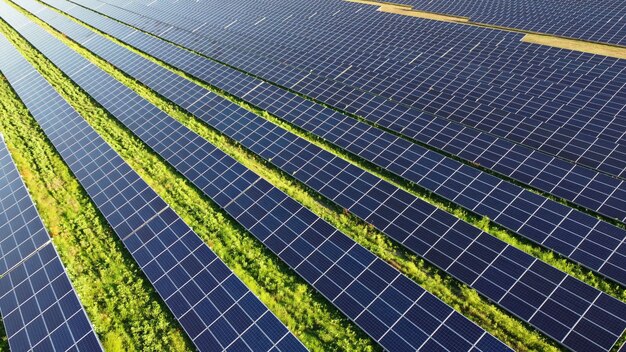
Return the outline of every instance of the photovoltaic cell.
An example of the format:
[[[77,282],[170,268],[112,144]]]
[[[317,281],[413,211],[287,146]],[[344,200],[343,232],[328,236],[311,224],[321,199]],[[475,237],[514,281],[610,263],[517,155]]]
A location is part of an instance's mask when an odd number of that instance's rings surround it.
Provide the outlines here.
[[[289,166],[293,170],[298,170],[297,177],[304,174],[305,182],[310,176],[307,172],[317,173],[320,168],[323,172],[327,164],[332,166],[331,157],[325,159],[318,155],[323,153],[318,149],[308,149],[309,155],[304,155],[284,157],[291,150],[297,150],[302,144],[277,131],[267,132],[272,129],[268,127],[261,128],[262,124],[252,122],[254,115],[250,114],[227,116],[223,111],[233,114],[237,109],[227,107],[231,103],[225,102],[220,104],[217,97],[206,92],[195,91],[200,98],[188,99],[184,93],[195,89],[183,79],[153,65],[142,59],[129,54],[120,48],[100,37],[89,37],[87,46],[114,64],[121,65],[124,69],[137,77],[145,83],[185,107],[192,103],[197,106],[200,116],[210,116],[215,120],[209,120],[219,129],[220,122],[228,134],[234,135],[239,134],[243,144],[249,146],[253,149],[257,146],[262,155],[281,167]],[[527,272],[529,276],[545,277],[550,276],[562,277],[561,281],[554,282],[555,285],[566,282],[569,288],[584,284],[570,278],[566,279],[565,275],[550,267],[517,250],[503,246],[496,251],[497,245],[486,240],[489,236],[483,237],[479,240],[472,241],[470,236],[463,239],[455,239],[455,235],[450,235],[441,243],[447,243],[425,252],[427,258],[443,268],[449,268],[453,274],[469,284],[479,282],[478,277],[481,269],[474,267],[467,267],[478,260],[488,264],[495,261],[498,256],[504,257],[505,263],[517,263],[519,258],[525,258],[519,268],[521,273]],[[541,287],[525,281],[518,285],[515,280],[510,280],[509,284],[517,285],[513,289],[500,286],[500,293],[494,293],[485,287],[488,297],[500,302],[505,307],[524,319],[533,319],[532,323],[537,325],[560,341],[570,336],[578,336],[578,331],[573,334],[569,333],[564,338],[558,330],[550,330],[545,322],[554,322],[563,314],[571,314],[572,310],[562,308],[569,304],[559,296],[549,297],[549,295],[540,301],[541,305],[533,306],[532,300],[524,303],[525,297],[523,292],[529,290],[539,296],[545,295]],[[365,189],[375,189],[368,198],[372,204],[371,209],[377,209],[383,215],[366,213],[357,214],[369,220],[373,216],[377,216],[375,223],[380,228],[385,229],[389,228],[390,220],[396,219],[401,216],[410,225],[406,228],[398,228],[398,232],[403,232],[406,237],[411,235],[414,227],[421,224],[413,222],[418,213],[404,214],[396,212],[393,207],[389,207],[390,202],[385,206],[381,206],[377,199],[385,199],[385,193],[375,196],[376,192],[384,192],[390,185],[384,187],[373,182],[365,185]],[[354,175],[359,173],[354,168],[349,169],[347,164],[343,164],[336,168],[336,172],[326,170],[328,175],[339,174],[334,181],[331,176],[329,183],[330,187],[340,185],[335,189],[336,194],[343,193],[343,198],[351,202],[345,204],[354,204],[356,199],[363,199],[362,191],[356,188],[349,189],[348,192],[342,191],[341,183],[348,185],[355,184]],[[453,217],[442,212],[437,214],[430,214],[437,220],[423,224],[426,229],[439,223],[439,227],[455,226],[461,228],[461,224],[456,224]],[[451,255],[457,250],[460,256],[465,254],[462,250],[464,240],[471,244],[476,241],[477,248],[484,248],[492,253],[488,259],[480,254],[480,250],[473,249],[470,255],[455,260]],[[71,37],[75,32],[88,31],[65,20],[68,26],[61,28]],[[409,241],[405,241],[409,247],[419,254],[423,254],[419,243]],[[322,162],[318,165],[314,165],[309,171],[303,167],[310,160],[315,160],[318,156]],[[540,312],[526,318],[521,312],[520,304],[525,305],[527,310]],[[410,202],[403,205],[400,200],[399,206],[403,211],[406,207],[419,209]],[[241,214],[245,207],[234,207],[233,213]],[[280,150],[283,155],[264,153],[273,150]],[[564,343],[577,347],[576,341],[571,341],[573,337]],[[572,322],[556,323],[564,327],[568,324],[576,324],[577,320]],[[468,227],[453,233],[460,234],[464,232],[470,232]],[[272,148],[273,142],[277,146],[290,146],[287,148]],[[399,192],[387,189],[387,196]],[[502,293],[512,296],[505,299],[501,296],[495,296]],[[349,192],[355,192],[360,195],[350,198]],[[549,302],[545,311],[541,311],[544,302]],[[245,200],[246,204],[253,203],[254,198]],[[515,273],[501,272],[513,277]],[[531,267],[524,270],[524,262]],[[46,18],[50,22],[59,25],[56,21]],[[45,16],[44,12],[37,11],[40,16]],[[504,269],[497,266],[496,272]],[[287,160],[286,164],[281,164],[281,160]],[[507,281],[499,281],[505,285]],[[494,287],[498,287],[498,281],[496,282]],[[346,180],[341,177],[353,178]],[[243,217],[244,221],[251,220]],[[477,234],[481,231],[474,229]],[[534,315],[540,316],[535,320]],[[472,270],[479,271],[472,274]],[[408,194],[404,197],[413,197]],[[600,326],[597,320],[596,327]],[[616,326],[615,331],[621,328]],[[494,283],[488,279],[486,282]],[[81,36],[87,38],[87,34]],[[427,243],[422,240],[423,245]],[[350,209],[350,205],[345,205]]]
[[[90,64],[84,59],[37,27],[30,25],[19,29],[21,33],[90,94],[148,144],[197,185],[202,185],[203,191],[248,229],[383,346],[391,350],[431,350],[435,348],[450,348],[454,345],[463,350],[508,350],[504,345],[407,278],[259,177],[136,95],[132,91]],[[119,108],[120,98],[130,104]],[[425,319],[430,323],[426,326],[420,319]],[[106,85],[110,90],[101,90],[102,85]],[[11,17],[18,15],[7,9]]]
[[[24,184],[12,159],[1,135],[0,136],[0,188],[3,193],[1,205],[3,217],[13,211],[9,209],[20,209],[19,213],[7,218],[2,219],[2,234],[14,238],[20,238],[18,232],[23,231],[41,234],[42,245],[22,253],[23,257],[17,261],[11,261],[11,266],[3,272],[0,278],[0,311],[10,348],[14,351],[39,350],[57,350],[102,351],[102,348],[72,285],[54,248]],[[24,219],[29,219],[28,225],[24,225]],[[0,42],[5,41],[4,37],[0,37]]]
[[[283,351],[305,351],[304,347],[287,329],[247,288],[209,248],[121,158],[54,90],[3,37],[0,46],[12,65],[0,64],[9,81],[75,175],[93,200],[199,350],[210,351],[230,349],[260,351],[278,350]],[[24,19],[7,5],[2,3],[2,17],[11,23],[13,18]]]

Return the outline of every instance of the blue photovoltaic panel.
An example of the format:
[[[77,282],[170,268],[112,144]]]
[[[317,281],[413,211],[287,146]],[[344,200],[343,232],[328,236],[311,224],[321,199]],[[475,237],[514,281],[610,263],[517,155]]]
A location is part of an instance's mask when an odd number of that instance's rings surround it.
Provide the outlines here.
[[[243,62],[246,52],[238,52],[234,57],[222,57],[222,48],[218,54],[199,35],[170,27],[165,30],[162,23],[148,20],[93,0],[80,0],[81,4],[94,7],[105,13],[122,19],[156,35],[162,34],[165,38],[205,54],[217,56],[220,60],[237,65],[251,72],[267,78],[337,107],[365,117],[372,122],[453,154],[537,188],[612,218],[626,220],[626,185],[623,181],[550,156],[543,153],[444,119],[432,116],[362,91],[327,80],[321,81],[312,73],[299,71],[287,67],[281,62],[272,63],[257,56],[251,56]],[[225,84],[240,90],[239,96],[243,96],[252,86],[233,84],[227,75],[223,80]],[[326,98],[323,92],[337,92],[334,96]],[[132,41],[136,35],[123,39]],[[259,66],[272,64],[263,68]]]
[[[493,176],[475,170],[458,162],[322,107],[291,93],[205,59],[78,7],[64,7],[65,11],[79,15],[80,19],[100,26],[100,29],[124,38],[128,42],[176,67],[193,74],[251,103],[301,127],[379,166],[484,216],[526,237],[618,282],[626,283],[626,247],[621,247],[626,231],[545,198],[538,196]],[[159,68],[148,71],[148,67],[156,67],[148,63],[141,65],[137,64],[120,48],[100,37],[92,38],[88,36],[89,31],[66,20],[57,20],[55,14],[48,16],[49,11],[38,11],[38,15],[76,40],[88,38],[84,45],[167,97],[210,123],[215,124],[210,118],[220,115],[219,107],[209,111],[201,107],[213,94],[190,100],[185,94],[166,87],[161,78],[168,76],[167,83],[173,86],[185,86],[185,80]],[[274,149],[256,144],[255,150],[262,151],[267,159],[277,160],[273,150],[281,152],[282,148]],[[322,183],[296,176],[320,192]],[[342,206],[349,208],[356,201],[345,198]],[[65,1],[57,0],[53,4],[60,7]],[[247,139],[247,147],[257,139]],[[242,135],[239,127],[235,133]]]
[[[33,254],[0,279],[0,312],[11,350],[16,351],[38,350],[43,351],[65,351],[69,350],[90,351],[99,351],[103,350],[70,282],[53,245],[49,243]]]
[[[0,148],[0,257],[0,276],[5,274],[13,267],[31,255],[50,240],[41,220],[17,170],[13,164],[7,149],[1,137],[2,142]]]
[[[63,351],[73,349],[81,351],[101,351],[102,348],[73,288],[56,251],[53,246],[33,203],[12,159],[1,135],[0,136],[0,188],[4,195],[2,199],[2,216],[7,215],[15,209],[19,209],[19,213],[8,218],[7,222],[3,224],[1,233],[9,238],[20,238],[19,232],[26,226],[31,233],[41,234],[42,245],[32,249],[16,262],[12,261],[8,271],[5,270],[0,278],[0,311],[10,348],[14,351],[39,350],[44,351]],[[24,218],[30,221],[28,225],[24,225]],[[4,41],[4,37],[0,37],[0,41]]]
[[[193,36],[199,36],[206,53],[217,59],[266,77],[268,73],[282,84],[292,88],[293,83],[309,90],[304,93],[318,97],[339,108],[353,107],[355,99],[364,101],[363,92],[373,93],[372,98],[390,104],[400,103],[424,113],[433,114],[448,121],[454,121],[564,159],[617,176],[626,172],[626,146],[613,139],[624,140],[626,125],[618,116],[626,114],[626,102],[619,98],[626,80],[626,67],[620,60],[607,58],[588,62],[585,57],[573,68],[558,68],[570,58],[559,51],[546,52],[561,59],[546,65],[542,54],[519,61],[494,64],[482,56],[493,51],[502,60],[500,46],[506,46],[507,50],[527,51],[526,44],[519,41],[523,35],[456,24],[435,22],[367,11],[348,12],[348,5],[337,5],[340,15],[326,16],[313,7],[297,10],[298,22],[284,21],[285,10],[276,6],[263,7],[245,6],[252,13],[265,12],[269,19],[261,22],[248,14],[237,17],[225,26],[220,11],[228,12],[229,7],[221,3],[214,10],[190,1],[181,1],[174,4],[109,1],[143,16],[149,16],[174,27],[164,32],[165,37],[191,42]],[[447,36],[447,41],[428,41],[429,36]],[[387,24],[397,27],[392,31],[379,31],[379,27]],[[405,124],[414,122],[396,115],[397,123]],[[337,26],[343,26],[346,35],[336,36]],[[399,45],[403,51],[398,53],[392,45]],[[431,25],[432,34],[422,26]],[[395,43],[399,36],[403,36],[402,43]],[[259,65],[272,65],[263,70]]]
[[[31,24],[18,29],[24,36],[139,137],[194,183],[311,284],[384,347],[390,350],[418,350],[448,349],[490,351],[508,350],[507,347],[380,259],[228,156],[137,95],[133,91],[99,69],[39,28]],[[8,8],[6,17],[9,22],[20,15]],[[126,106],[120,106],[119,100],[126,102]],[[136,236],[142,237],[140,228]],[[103,85],[110,89],[103,90]]]
[[[7,78],[97,206],[116,232],[199,350],[210,351],[229,349],[261,351],[277,350],[284,351],[305,351],[304,347],[270,311],[264,306],[208,247],[113,150],[54,90],[3,37],[0,46],[12,65],[5,68],[4,59],[0,65]],[[9,19],[16,15],[8,5],[2,4],[2,18]]]
[[[426,252],[426,257],[444,269],[448,268],[455,275],[468,284],[478,281],[480,270],[475,267],[476,259],[484,261],[484,266],[497,260],[492,257],[480,257],[480,249],[472,250],[470,256],[461,256],[455,260],[448,257],[456,250],[453,246],[464,248],[463,240],[455,237],[464,232],[470,233],[470,229],[456,223],[451,215],[441,212],[435,213],[432,206],[427,206],[429,211],[420,210],[414,197],[395,189],[390,185],[367,178],[343,161],[335,160],[332,155],[310,145],[304,148],[307,144],[261,120],[253,115],[233,106],[228,102],[155,65],[100,37],[86,35],[89,31],[51,12],[37,9],[36,13],[71,37],[87,38],[87,47],[119,67],[185,108],[195,107],[194,112],[211,124],[240,140],[244,144],[279,166],[289,171],[298,170],[294,175],[305,182],[310,179],[315,180],[320,187],[319,191],[351,210],[361,209],[359,215],[366,219],[377,215],[375,223],[382,230],[389,228],[388,224],[397,218],[401,219],[395,232],[410,236],[414,226],[420,226],[413,220],[429,213],[442,224],[457,227],[459,231],[443,240],[448,245],[434,246],[432,253]],[[519,258],[526,258],[528,277],[544,277],[548,283],[551,277],[559,277],[553,284],[564,283],[563,292],[577,291],[574,287],[585,284],[569,278],[565,279],[565,274],[537,262],[533,258],[514,249],[499,248],[500,253],[496,252],[497,245],[486,240],[490,236],[486,235],[481,240],[477,240],[477,248],[483,248],[512,262],[525,262]],[[547,295],[544,300],[550,309],[542,310],[542,305],[535,307],[539,313],[531,314],[539,317],[530,321],[558,340],[565,339],[563,329],[549,329],[544,322],[553,321],[563,327],[579,321],[558,322],[562,314],[571,313],[572,304],[562,297]],[[488,296],[525,319],[525,315],[520,309],[533,309],[534,303],[527,301],[521,292],[533,289],[543,296],[541,285],[537,286],[526,279],[512,289],[500,286],[501,292],[510,291],[512,297],[497,296],[497,292],[485,292]],[[373,197],[376,193],[396,196],[395,202],[408,202],[403,209],[408,205],[415,212],[400,213],[393,209],[394,200],[379,203],[384,197]],[[423,254],[418,242],[404,242],[419,254]],[[381,214],[369,214],[362,205],[378,210]],[[359,184],[366,185],[365,189],[375,191],[368,196],[359,188]],[[609,299],[612,303],[603,308],[607,314],[613,304],[620,305],[618,301]],[[618,320],[615,331],[623,331],[623,321]],[[403,228],[401,224],[405,217],[410,227]],[[575,341],[568,340],[567,345],[576,346]],[[190,98],[184,94],[190,92],[197,97]],[[323,174],[336,176],[327,178],[325,184]],[[596,319],[596,329],[603,330]],[[566,333],[574,338],[578,334]],[[236,208],[236,213],[241,213],[242,209]],[[464,241],[473,242],[469,236]],[[522,301],[526,308],[519,307]],[[570,307],[562,310],[559,306]],[[297,152],[301,147],[305,151]],[[354,204],[362,207],[353,208]],[[481,232],[474,228],[476,234]]]

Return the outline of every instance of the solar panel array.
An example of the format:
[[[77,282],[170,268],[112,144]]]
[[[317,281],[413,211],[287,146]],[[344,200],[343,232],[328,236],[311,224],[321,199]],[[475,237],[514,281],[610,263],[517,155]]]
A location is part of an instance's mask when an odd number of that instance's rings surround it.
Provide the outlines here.
[[[37,350],[46,351],[62,351],[72,349],[82,351],[102,351],[102,348],[54,247],[48,235],[5,144],[3,137],[0,134],[0,232],[2,243],[2,263],[10,266],[4,266],[0,279],[0,311],[10,347],[13,351]],[[6,39],[0,36],[0,47],[6,43]]]
[[[8,60],[0,65],[7,78],[97,206],[199,350],[206,351],[224,350],[285,351],[306,351],[304,347],[287,329],[244,285],[209,248],[113,150],[54,90],[7,41],[3,40],[0,45]],[[10,23],[19,23],[21,16],[5,4],[0,4],[3,19]],[[21,294],[26,286],[20,284],[24,273],[19,272],[4,289],[12,288]],[[19,29],[32,35],[40,34],[42,29],[31,24]],[[46,335],[46,330],[37,330],[38,335]],[[65,342],[71,341],[65,334],[61,338]],[[47,263],[48,257],[40,257],[42,263]],[[48,330],[48,334],[55,340],[55,334]],[[8,329],[11,322],[4,319]]]
[[[626,246],[622,245],[626,231],[531,192],[431,151],[312,103],[294,94],[208,60],[107,19],[61,0],[50,1],[50,3],[87,22],[172,65],[197,76],[245,100],[370,161],[379,166],[484,216],[524,236],[609,277],[617,282],[626,283]],[[166,77],[171,86],[185,86],[184,80],[156,67],[154,72],[148,72],[149,63],[133,64],[122,54],[115,54],[115,47],[106,41],[89,38],[85,45],[111,62],[115,63],[143,81],[181,106],[206,119],[211,116],[222,119],[219,107],[209,111],[198,109],[203,105],[208,106],[207,95],[195,102],[160,83],[160,77]],[[78,40],[87,36],[69,28],[69,21],[56,21],[57,28],[63,32],[70,33]],[[296,176],[313,188],[324,193],[324,182],[296,174]],[[338,202],[349,209],[359,197],[353,196]],[[265,148],[264,158],[277,161],[273,148]],[[240,142],[245,133],[237,131],[235,135]],[[246,140],[249,144],[258,141],[252,138]],[[263,151],[262,147],[255,145],[256,151]],[[336,194],[330,193],[329,198],[335,198]],[[272,129],[265,123],[265,130]]]
[[[414,20],[390,31],[379,31],[379,39],[373,32],[380,28],[381,16],[373,12],[361,11],[357,13],[332,16],[320,15],[315,8],[307,9],[313,20],[300,19],[297,26],[285,21],[282,13],[268,13],[274,19],[255,24],[264,11],[253,6],[245,6],[252,18],[236,18],[233,25],[224,27],[224,17],[228,17],[229,7],[219,3],[215,9],[185,1],[170,5],[160,1],[147,6],[145,2],[109,1],[122,5],[143,16],[148,16],[185,31],[181,33],[166,32],[165,37],[200,35],[204,37],[203,44],[211,56],[247,70],[259,64],[287,63],[291,70],[300,72],[287,77],[290,82],[298,82],[295,76],[307,77],[298,84],[337,101],[344,97],[346,88],[326,89],[324,80],[329,80],[372,93],[382,98],[473,127],[571,161],[621,177],[626,165],[626,147],[611,140],[624,136],[624,124],[613,116],[624,112],[624,102],[617,93],[623,90],[626,75],[624,63],[617,59],[580,60],[572,67],[561,67],[561,60],[546,65],[539,54],[523,62],[485,62],[488,51],[503,45],[509,50],[523,52],[527,50],[517,41],[522,35],[460,25],[434,22],[432,30],[438,36],[455,29],[462,34],[462,41],[430,42],[411,45],[406,42],[399,44],[404,51],[399,58],[390,42],[408,32],[419,38],[425,35],[419,26],[408,27]],[[339,24],[348,26],[343,37],[335,35]],[[246,58],[241,51],[263,58]],[[558,49],[547,53],[560,59]],[[498,49],[498,60],[507,60]],[[395,26],[400,21],[389,15]],[[316,76],[324,79],[309,84]],[[337,8],[346,7],[338,2]],[[293,37],[295,29],[300,35]]]
[[[69,76],[150,146],[197,185],[203,184],[202,190],[263,242],[383,346],[392,350],[406,350],[442,348],[465,350],[508,350],[503,344],[394,269],[247,169],[138,96],[132,91],[53,38],[40,28],[30,25],[18,29],[31,43],[45,54]],[[127,101],[127,106],[120,106],[113,97]]]
[[[442,2],[425,0],[394,0],[395,3],[411,5],[414,9],[431,12],[450,14],[458,16],[469,17],[471,21],[535,32],[545,33],[591,41],[615,44],[626,46],[626,38],[623,34],[626,30],[626,10],[620,0],[612,0],[592,1],[588,0],[569,2],[537,1],[513,1],[477,0],[463,1],[455,0]]]
[[[579,349],[606,348],[614,343],[626,326],[624,320],[611,312],[625,310],[622,303],[607,296],[598,302],[608,299],[596,313],[607,314],[607,319],[580,318],[576,313],[576,306],[587,300],[579,295],[574,305],[571,301],[585,285],[519,251],[465,224],[459,220],[372,176],[318,148],[305,142],[248,112],[172,73],[163,68],[124,49],[55,13],[34,7],[32,11],[71,38],[82,40],[85,46],[155,90],[232,137],[320,192],[373,224],[417,253],[425,257],[503,306],[565,344]],[[613,319],[616,324],[605,345],[595,347],[582,344],[598,340],[598,335],[607,332],[602,325]],[[559,291],[553,297],[545,296],[534,305],[535,298],[528,299],[528,290],[538,296],[545,292]],[[520,281],[514,273],[506,270],[501,263],[517,265],[523,277]],[[545,279],[544,284],[553,285],[551,291],[537,283],[537,278]],[[569,323],[561,318],[571,313],[572,319]],[[585,321],[584,327],[575,328],[580,321]],[[493,271],[486,268],[491,262]],[[182,92],[193,92],[190,97]],[[430,243],[426,235],[433,236]],[[470,249],[464,250],[471,243]]]
[[[495,171],[609,217],[626,220],[626,187],[624,181],[548,155],[532,149],[458,123],[425,113],[364,91],[344,85],[340,82],[325,79],[305,70],[250,54],[244,49],[225,54],[226,49],[205,40],[198,34],[172,27],[94,0],[76,0],[83,5],[97,7],[102,12],[189,48],[209,55],[334,106],[364,116],[369,121],[419,141]],[[626,169],[619,165],[626,159],[615,156],[617,164],[609,166],[609,170],[621,175]],[[152,11],[151,7],[142,12],[147,14]],[[606,150],[602,158],[609,154]],[[403,31],[412,30],[403,27]],[[581,160],[592,160],[586,157]]]
[[[49,4],[161,60],[282,119],[378,167],[480,215],[621,284],[626,284],[626,230],[594,216],[613,217],[626,224],[626,100],[626,61],[523,43],[519,34],[483,28],[411,18],[378,12],[375,7],[336,0],[326,1],[229,0],[225,2],[97,0],[43,0]],[[609,351],[626,331],[626,304],[588,285],[407,192],[113,42],[33,0],[17,0],[17,4],[131,76],[328,199],[347,210],[562,345],[574,351]],[[58,41],[5,3],[0,3],[4,19],[151,149],[165,159],[383,347],[389,350],[507,350],[506,346],[263,179]],[[305,349],[183,222],[7,42],[10,56],[2,68],[13,72],[9,80],[198,348],[205,350],[301,350]],[[20,233],[0,242],[3,266],[22,260],[40,241],[39,236]],[[522,183],[586,209],[591,215],[520,187]],[[609,40],[625,30],[618,24],[600,24]],[[450,0],[433,6],[469,9],[477,4]],[[495,4],[491,12],[511,22]],[[363,123],[344,113],[362,116]]]

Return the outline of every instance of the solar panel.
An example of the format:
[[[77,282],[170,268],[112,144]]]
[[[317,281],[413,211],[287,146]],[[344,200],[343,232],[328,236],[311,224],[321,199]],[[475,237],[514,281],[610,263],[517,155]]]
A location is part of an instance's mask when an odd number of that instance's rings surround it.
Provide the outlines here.
[[[32,43],[98,101],[151,147],[197,185],[202,184],[202,190],[325,296],[384,347],[391,350],[448,348],[485,350],[508,350],[505,346],[490,335],[346,236],[225,154],[143,99],[131,90],[103,72],[36,26],[29,25],[18,29]],[[3,17],[12,23],[12,17],[22,17],[4,5]],[[120,108],[119,99],[123,99],[128,105]]]
[[[345,91],[337,82],[322,82],[310,78],[311,74],[293,71],[278,63],[264,69],[259,68],[267,63],[257,58],[249,60],[243,67],[247,70],[265,77],[331,104],[332,100],[322,97],[322,91],[334,91],[340,102],[334,106],[366,117],[370,121],[432,146],[453,154],[545,191],[612,218],[626,219],[626,186],[623,181],[587,169],[510,142],[455,123],[431,116],[358,90]],[[164,36],[169,39],[200,52],[211,54],[196,34],[169,28]],[[152,28],[150,22],[128,13],[119,13],[123,10],[104,5],[97,9],[111,15],[122,17],[126,21],[158,35],[163,29],[162,23]],[[240,54],[236,64],[242,65],[244,54]],[[99,4],[82,0],[82,4]]]
[[[103,350],[70,282],[58,256],[52,244],[49,243],[23,261],[0,279],[0,310],[11,350],[17,351],[36,350],[48,351],[57,350],[101,351]]]
[[[298,96],[217,64],[138,32],[110,21],[108,27],[101,24],[105,19],[94,20],[85,9],[68,7],[67,11],[90,23],[100,24],[100,29],[123,37],[141,50],[153,54],[174,66],[196,75],[237,96],[243,96],[245,100],[356,154],[371,162],[478,213],[524,236],[609,277],[618,282],[626,283],[626,271],[621,269],[625,258],[620,248],[626,232],[582,213],[531,193],[488,174],[479,172],[469,167],[384,132],[348,118],[329,109],[313,104]],[[90,49],[192,112],[213,124],[223,118],[218,107],[209,112],[203,106],[212,95],[197,93],[189,98],[186,94],[192,89],[185,80],[157,67],[155,72],[148,72],[149,64],[136,64],[123,54],[124,50],[101,38],[87,36],[88,31],[66,21],[57,21],[53,18],[46,18],[49,22],[75,39],[86,38],[85,45]],[[276,160],[274,149],[255,144],[256,152],[264,152],[267,159]],[[301,178],[309,186],[320,192],[323,182]],[[354,200],[346,199],[339,204],[347,208],[354,204]],[[243,139],[246,135],[240,126],[234,133]],[[177,90],[166,88],[164,84],[186,88]],[[256,142],[258,138],[249,138],[248,143]],[[38,16],[47,16],[44,10]],[[248,126],[248,130],[258,132]]]
[[[573,304],[563,297],[546,295],[547,290],[529,277],[543,278],[543,282],[554,290],[561,284],[560,291],[576,295],[574,287],[584,284],[495,239],[467,225],[450,215],[418,200],[414,197],[360,171],[356,168],[309,144],[242,110],[215,95],[136,55],[132,55],[126,50],[99,36],[88,36],[81,33],[89,31],[49,11],[37,11],[38,15],[43,17],[54,26],[60,27],[66,35],[88,38],[86,46],[144,83],[188,109],[195,107],[195,113],[217,128],[224,131],[288,172],[299,171],[294,174],[304,182],[318,176],[319,191],[371,222],[408,247],[469,284],[482,288],[487,296],[560,341],[571,338],[563,343],[577,347],[576,337],[584,332],[588,343],[592,341],[588,330],[592,325],[581,328],[551,329],[552,323],[565,327],[569,324],[578,324],[578,320],[564,322],[559,320],[562,315],[575,312]],[[231,191],[237,200],[226,203],[226,210],[238,215],[237,219],[253,226],[256,218],[245,216],[245,209],[256,202],[257,197],[248,198],[237,194],[237,190],[246,190],[252,186],[244,183]],[[519,274],[528,274],[524,281],[511,280],[516,276],[499,264],[500,260],[510,264],[517,262]],[[431,228],[443,228],[441,232],[429,230],[430,236],[440,236],[446,239],[433,238],[431,243],[421,237]],[[622,305],[619,301],[609,298],[612,303],[604,307],[605,314]],[[543,300],[537,303],[527,300],[525,291],[533,292],[537,297],[544,296]],[[626,321],[620,321],[615,325],[613,334],[623,331]],[[499,278],[481,278],[482,273],[505,274]],[[468,256],[462,248],[476,244]],[[603,332],[600,321],[596,319],[595,326]],[[133,121],[139,126],[145,126],[147,122]],[[497,269],[490,271],[488,267],[491,262]],[[279,252],[285,249],[284,245],[274,249]],[[586,301],[581,295],[576,304]],[[422,225],[415,219],[424,219]],[[449,257],[457,252],[458,258]],[[536,312],[526,316],[528,310]],[[485,256],[481,252],[492,252]],[[573,329],[573,335],[567,329]]]
[[[3,37],[0,46],[9,60],[0,62],[0,67],[13,87],[42,127],[44,131],[97,206],[199,350],[208,351],[231,349],[261,351],[277,350],[286,351],[305,351],[305,348],[176,214],[114,151],[53,89]],[[3,18],[11,23],[24,17],[5,4],[1,4]],[[40,33],[41,29],[30,24],[19,29],[30,34]]]
[[[8,239],[19,239],[15,241],[4,240],[2,247],[10,253],[10,245],[20,249],[21,257],[17,258],[9,254],[3,263],[11,263],[0,278],[0,311],[10,348],[15,351],[38,350],[59,350],[102,351],[102,348],[57,254],[5,144],[0,134],[0,191],[2,195],[0,205],[2,217],[0,231]],[[38,239],[42,245],[35,247],[26,247],[22,238]],[[0,41],[5,41],[4,37],[0,37]],[[30,236],[24,234],[36,234]]]

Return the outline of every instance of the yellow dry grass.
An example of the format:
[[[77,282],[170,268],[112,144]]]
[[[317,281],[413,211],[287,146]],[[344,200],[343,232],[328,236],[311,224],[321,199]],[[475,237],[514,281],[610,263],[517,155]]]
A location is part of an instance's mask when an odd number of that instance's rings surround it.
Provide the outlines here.
[[[526,34],[522,40],[524,42],[550,46],[565,49],[612,57],[622,59],[626,59],[626,47],[620,47],[571,39],[539,34]]]
[[[364,0],[346,0],[346,1],[370,5],[380,6],[379,7],[378,11],[402,15],[421,18],[441,21],[454,22],[468,22],[469,18],[445,15],[415,10],[410,6],[406,5],[394,4],[376,1]]]

